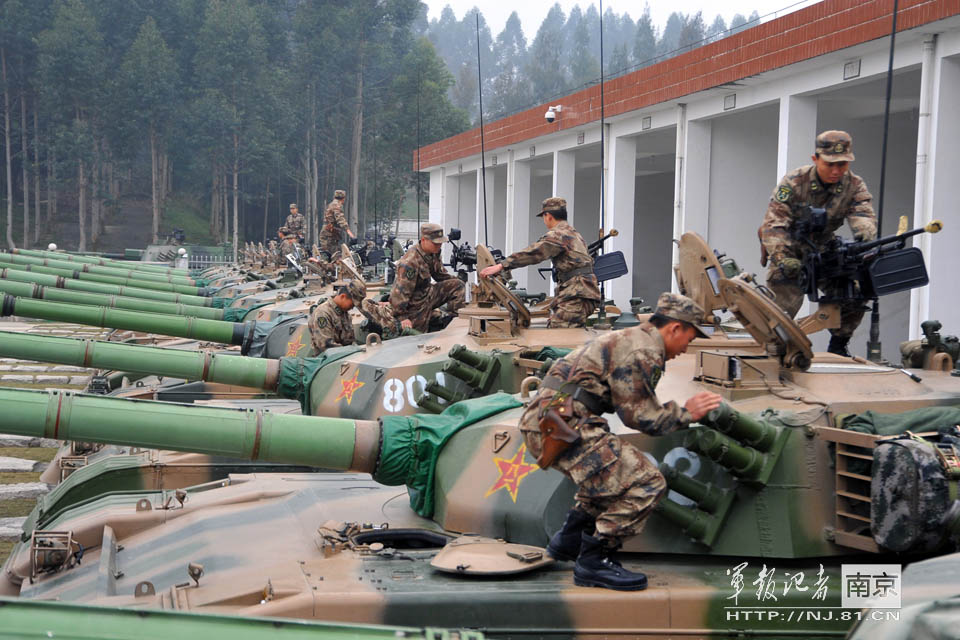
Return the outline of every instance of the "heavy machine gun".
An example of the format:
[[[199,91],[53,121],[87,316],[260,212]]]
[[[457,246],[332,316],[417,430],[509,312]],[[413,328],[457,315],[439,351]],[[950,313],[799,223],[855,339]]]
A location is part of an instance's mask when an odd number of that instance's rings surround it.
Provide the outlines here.
[[[922,252],[918,247],[905,247],[907,239],[925,232],[938,233],[944,224],[939,220],[934,220],[923,227],[910,230],[906,230],[906,217],[901,217],[899,233],[868,241],[849,241],[834,235],[821,247],[814,242],[826,232],[827,218],[825,209],[807,206],[804,214],[795,226],[794,237],[806,246],[803,257],[799,284],[811,302],[820,303],[821,309],[798,323],[805,333],[839,325],[839,310],[835,306],[844,301],[864,301],[875,300],[881,296],[924,286],[930,282]],[[827,305],[834,306],[824,310]]]
[[[460,229],[455,228],[451,228],[448,238],[453,248],[450,261],[447,265],[451,267],[462,281],[466,282],[467,274],[476,270],[477,258],[477,253],[476,248],[470,246],[469,241],[464,241],[459,245],[455,242],[460,240],[462,236]],[[489,249],[497,263],[503,259],[503,252],[499,249]]]

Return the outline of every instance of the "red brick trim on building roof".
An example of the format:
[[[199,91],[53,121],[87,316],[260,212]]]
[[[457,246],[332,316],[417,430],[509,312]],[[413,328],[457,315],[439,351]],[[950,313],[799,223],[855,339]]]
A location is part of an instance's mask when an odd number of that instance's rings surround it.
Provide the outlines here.
[[[609,117],[641,109],[886,36],[890,31],[893,0],[825,0],[819,3],[604,83],[605,115]],[[546,123],[543,115],[548,103],[484,125],[485,143],[488,148],[498,148],[597,121],[600,117],[600,89],[597,85],[551,102],[563,104],[562,116],[553,124]],[[960,0],[899,0],[897,25],[899,32],[960,14]],[[420,148],[420,167],[427,168],[480,153],[480,129],[474,129]],[[413,169],[417,170],[417,154],[413,152]]]

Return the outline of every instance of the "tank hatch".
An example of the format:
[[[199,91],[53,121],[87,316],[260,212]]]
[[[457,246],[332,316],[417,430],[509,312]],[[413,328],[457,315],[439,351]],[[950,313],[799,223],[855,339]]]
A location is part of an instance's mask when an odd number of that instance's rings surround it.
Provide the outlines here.
[[[505,575],[521,573],[537,570],[553,563],[553,559],[548,556],[543,548],[534,546],[510,543],[497,539],[475,536],[462,536],[450,542],[431,560],[431,566],[440,571],[468,575]]]
[[[755,287],[741,280],[722,278],[718,282],[719,291],[729,309],[758,343],[765,346],[769,354],[779,360],[781,366],[788,369],[805,370],[809,368],[813,358],[812,343],[794,320],[785,314],[773,300],[762,293]]]

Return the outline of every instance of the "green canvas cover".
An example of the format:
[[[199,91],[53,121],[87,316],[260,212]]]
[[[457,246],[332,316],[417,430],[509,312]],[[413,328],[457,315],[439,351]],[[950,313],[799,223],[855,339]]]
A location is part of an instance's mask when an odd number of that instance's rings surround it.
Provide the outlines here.
[[[271,302],[264,302],[245,308],[237,308],[229,307],[224,309],[224,315],[222,319],[225,321],[234,322],[242,322],[248,313],[273,303]]]
[[[389,486],[407,484],[411,507],[421,516],[432,517],[434,509],[434,484],[437,459],[443,447],[450,438],[461,429],[496,414],[523,405],[514,396],[501,392],[486,396],[454,403],[438,415],[418,414],[410,416],[385,416],[381,418],[382,444],[378,468],[373,477],[376,481]]]
[[[949,430],[960,423],[960,408],[939,406],[917,409],[899,413],[886,414],[869,411],[851,416],[843,421],[843,428],[857,432],[887,436],[901,434],[907,431],[917,432]]]
[[[364,349],[363,346],[353,345],[328,349],[318,356],[306,358],[286,357],[280,359],[280,370],[277,391],[278,395],[284,398],[292,398],[300,402],[303,415],[313,415],[309,392],[312,382],[318,371],[327,365]]]

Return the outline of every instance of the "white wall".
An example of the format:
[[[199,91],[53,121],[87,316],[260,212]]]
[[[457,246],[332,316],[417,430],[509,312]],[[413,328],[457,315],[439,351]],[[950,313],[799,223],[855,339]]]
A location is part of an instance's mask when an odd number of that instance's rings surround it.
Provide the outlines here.
[[[743,269],[763,276],[759,261],[759,245],[757,230],[761,223],[771,194],[780,177],[777,173],[779,117],[779,104],[771,104],[760,107],[727,113],[712,120],[712,138],[709,182],[705,184],[689,180],[685,187],[689,190],[709,189],[708,242],[712,248],[733,257]]]
[[[635,188],[636,192],[633,253],[630,275],[626,276],[632,279],[634,296],[642,297],[648,305],[655,306],[660,293],[671,290],[674,187],[674,171],[636,177]]]

